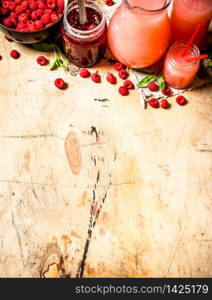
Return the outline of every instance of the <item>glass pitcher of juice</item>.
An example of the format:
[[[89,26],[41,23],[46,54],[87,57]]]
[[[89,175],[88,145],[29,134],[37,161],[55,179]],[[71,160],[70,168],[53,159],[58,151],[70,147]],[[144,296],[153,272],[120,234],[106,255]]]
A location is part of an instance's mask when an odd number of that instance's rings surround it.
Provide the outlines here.
[[[171,27],[170,20],[167,13],[167,9],[170,4],[171,0],[123,0],[121,5],[116,10],[111,18],[108,30],[108,42],[110,50],[116,59],[125,65],[134,68],[144,68],[152,66],[160,60],[169,45],[170,39]]]
[[[174,0],[173,4],[173,8],[171,17],[172,33],[172,41],[185,40],[189,40],[197,25],[201,23],[203,26],[200,32],[195,41],[195,43],[200,49],[204,47],[204,43],[209,24],[212,17],[212,0]]]

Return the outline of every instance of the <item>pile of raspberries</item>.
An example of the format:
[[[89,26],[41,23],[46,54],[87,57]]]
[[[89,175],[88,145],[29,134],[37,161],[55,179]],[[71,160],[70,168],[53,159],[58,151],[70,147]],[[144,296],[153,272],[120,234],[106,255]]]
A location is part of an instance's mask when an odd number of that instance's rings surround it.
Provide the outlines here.
[[[64,5],[64,0],[0,0],[0,22],[5,26],[12,29],[24,32],[31,32],[43,29],[43,28],[48,27],[52,25],[63,15]]]

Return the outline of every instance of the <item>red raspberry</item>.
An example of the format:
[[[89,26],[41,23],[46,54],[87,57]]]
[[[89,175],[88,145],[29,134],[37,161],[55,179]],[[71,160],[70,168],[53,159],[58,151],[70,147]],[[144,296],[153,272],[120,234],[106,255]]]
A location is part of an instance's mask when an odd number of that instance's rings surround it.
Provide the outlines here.
[[[64,8],[57,7],[56,12],[58,14],[63,13]]]
[[[5,9],[2,7],[0,7],[0,16],[7,16],[9,13],[9,9]]]
[[[85,68],[81,68],[79,74],[82,78],[86,78],[90,76],[90,72],[86,69]]]
[[[48,64],[48,59],[47,61],[46,57],[42,56],[39,56],[36,61],[37,61],[38,64],[42,66],[44,66]]]
[[[36,13],[36,11],[32,11],[31,15],[31,19],[34,21],[38,19],[38,17]]]
[[[20,7],[21,12],[25,12],[28,6],[28,1],[25,1],[21,2],[21,9]],[[31,2],[30,1],[30,3],[31,3]]]
[[[51,15],[47,14],[44,14],[41,19],[41,21],[44,23],[42,24],[47,24],[51,22]]]
[[[11,19],[12,18],[7,17],[9,18],[5,18],[3,21],[3,25],[9,28],[13,27],[13,23]]]
[[[59,78],[55,79],[54,83],[57,88],[60,89],[64,89],[65,87],[65,83],[63,79],[62,78]]]
[[[17,3],[15,2],[9,2],[9,7],[10,11],[14,11],[17,5]]]
[[[42,17],[43,13],[43,10],[42,9],[39,9],[35,10],[35,12],[38,17]]]
[[[64,8],[64,0],[57,0],[57,6],[60,8]]]
[[[96,72],[92,74],[91,75],[92,82],[93,81],[96,83],[100,83],[101,82],[101,78],[99,74]]]
[[[114,68],[117,72],[118,71],[122,69],[124,69],[123,65],[120,63],[118,62],[114,64]]]
[[[125,79],[128,77],[128,74],[126,70],[125,69],[121,69],[121,71],[120,69],[118,73],[120,78]]]
[[[153,92],[160,90],[159,89],[159,87],[157,83],[153,82],[148,84],[148,89]]]
[[[51,9],[48,8],[44,10],[45,14],[47,14],[51,15],[53,12]]]
[[[111,6],[115,4],[114,3],[113,0],[106,0],[105,3],[107,6]]]
[[[106,77],[106,79],[109,83],[114,84],[116,84],[116,78],[112,73],[108,73]]]
[[[46,27],[49,27],[53,25],[55,23],[50,23],[46,24]]]
[[[176,98],[176,102],[180,105],[185,105],[187,102],[186,98],[183,96],[179,96]]]
[[[167,96],[168,96],[172,94],[172,90],[168,87],[166,87],[163,91],[162,89],[162,93]]]
[[[151,106],[154,108],[158,108],[159,106],[159,101],[157,99],[153,98],[148,101],[148,102],[150,105]]]
[[[18,15],[22,13],[21,5],[17,5],[15,9],[15,13]]]
[[[20,53],[16,50],[12,50],[10,53],[10,56],[15,59],[19,58],[20,57]]]
[[[58,18],[58,16],[57,15],[53,13],[51,16],[51,20],[53,24],[54,23],[57,22]]]
[[[43,10],[47,8],[45,4],[43,2],[39,2],[38,4],[38,8],[42,10]]]
[[[9,1],[5,1],[2,3],[2,7],[5,9],[9,9]]]
[[[23,14],[19,15],[18,20],[21,22],[26,23],[28,19],[28,17],[26,13],[21,13]]]
[[[56,6],[56,0],[47,0],[47,4],[46,2],[48,8],[52,9],[53,10]]]
[[[133,83],[129,80],[127,80],[124,82],[124,86],[128,89],[134,89],[135,87]]]
[[[32,0],[32,1],[29,2],[29,6],[32,11],[36,10],[37,6],[38,8],[38,3],[37,2]],[[23,2],[22,1],[22,3],[23,3]],[[21,5],[22,5],[22,4],[21,3]]]
[[[4,37],[7,41],[11,42],[14,41],[5,35]]]
[[[41,20],[36,20],[35,23],[37,30],[41,30],[43,28],[43,24]]]
[[[129,93],[128,89],[124,86],[121,86],[119,89],[119,93],[123,96],[127,96]]]
[[[164,109],[168,109],[170,106],[169,102],[165,99],[162,99],[161,102],[161,107]]]

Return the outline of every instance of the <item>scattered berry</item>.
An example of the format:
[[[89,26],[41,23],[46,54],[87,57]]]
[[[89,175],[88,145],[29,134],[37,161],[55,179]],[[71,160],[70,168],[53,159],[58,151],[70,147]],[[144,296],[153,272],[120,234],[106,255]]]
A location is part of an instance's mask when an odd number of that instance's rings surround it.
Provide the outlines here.
[[[128,89],[134,89],[135,87],[133,83],[129,80],[127,80],[124,82],[124,86]]]
[[[105,3],[107,6],[111,6],[115,4],[114,3],[113,0],[106,0]]]
[[[63,79],[62,78],[59,78],[55,79],[54,83],[56,87],[60,89],[64,89],[65,87],[65,83]]]
[[[172,90],[168,87],[166,87],[163,91],[162,89],[162,93],[167,96],[168,96],[172,94]]]
[[[91,75],[92,82],[93,81],[96,83],[100,83],[101,82],[101,78],[99,74],[96,72],[92,74]]]
[[[118,71],[122,69],[124,69],[123,65],[120,63],[118,62],[114,64],[114,68],[117,72]]]
[[[85,68],[81,68],[79,74],[82,78],[86,78],[90,76],[90,72],[86,69]]]
[[[114,84],[116,84],[116,78],[112,73],[108,73],[106,77],[106,79],[109,83]]]
[[[187,102],[186,98],[183,96],[179,96],[176,98],[176,102],[180,105],[185,105]]]
[[[148,89],[153,92],[155,92],[159,90],[159,87],[157,83],[153,82],[148,84]]]
[[[170,106],[169,102],[165,99],[164,98],[161,102],[161,107],[164,109],[168,109]]]
[[[119,89],[119,93],[123,96],[127,96],[129,93],[128,89],[124,86],[121,86]]]
[[[157,99],[153,98],[148,101],[148,102],[150,105],[151,106],[154,108],[158,108],[159,106],[159,101]]]
[[[46,57],[42,56],[39,56],[36,61],[37,61],[38,64],[42,66],[44,66],[48,64],[48,59],[47,61]]]
[[[122,79],[126,79],[128,76],[128,74],[126,70],[125,69],[121,69],[121,71],[120,69],[118,73],[120,78]]]
[[[20,53],[16,50],[12,50],[10,53],[10,56],[15,59],[19,58],[20,57]]]

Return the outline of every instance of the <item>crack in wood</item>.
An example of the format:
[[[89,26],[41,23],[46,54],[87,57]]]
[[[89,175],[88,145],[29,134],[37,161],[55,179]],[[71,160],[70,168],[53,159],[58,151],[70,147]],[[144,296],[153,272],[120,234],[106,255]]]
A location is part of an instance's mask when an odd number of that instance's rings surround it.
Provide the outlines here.
[[[22,244],[21,237],[18,227],[15,222],[14,214],[12,211],[12,224],[15,230],[18,243],[20,251],[21,258],[24,268],[26,265],[24,259]]]
[[[78,268],[78,270],[76,276],[78,278],[82,278],[83,276],[85,266],[89,249],[90,244],[93,232],[93,228],[94,229],[99,216],[101,210],[104,203],[106,199],[109,186],[108,187],[103,197],[97,212],[95,206],[96,203],[95,198],[96,200],[95,190],[93,190],[93,194],[92,199],[90,211],[90,217],[88,227],[87,236],[84,248],[82,259]]]

